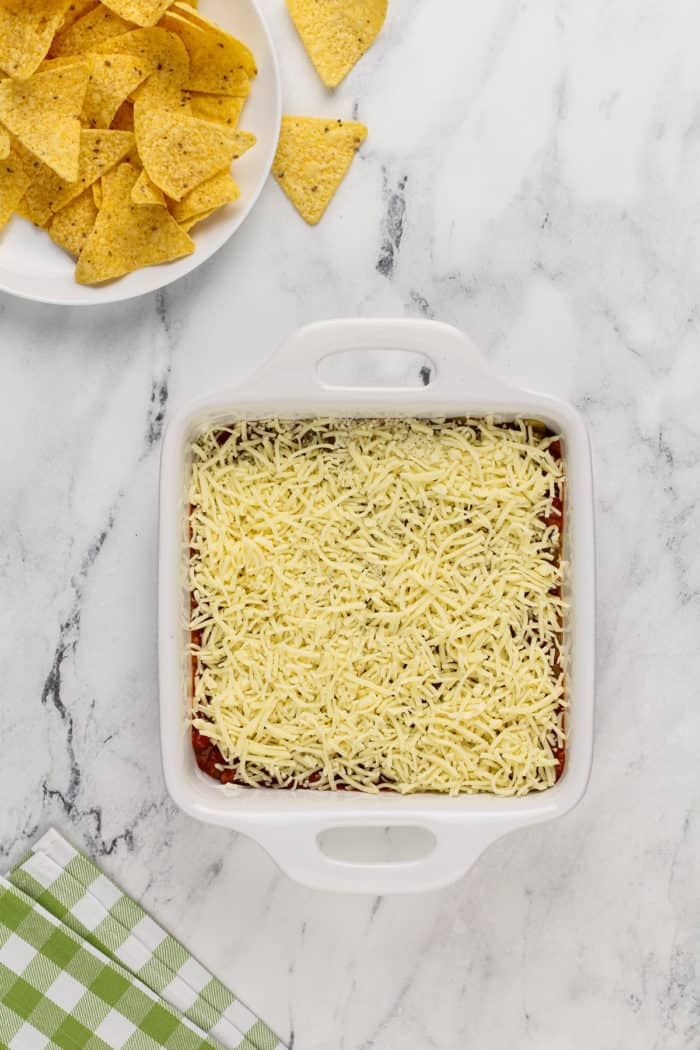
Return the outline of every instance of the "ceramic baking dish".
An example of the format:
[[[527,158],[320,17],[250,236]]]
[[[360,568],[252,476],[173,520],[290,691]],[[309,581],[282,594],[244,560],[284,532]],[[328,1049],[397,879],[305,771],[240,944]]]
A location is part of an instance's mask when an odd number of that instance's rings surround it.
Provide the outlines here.
[[[178,806],[193,817],[250,835],[265,848],[287,874],[302,883],[320,889],[379,893],[433,890],[461,877],[486,847],[509,831],[564,815],[581,799],[588,781],[592,755],[594,688],[594,532],[591,467],[588,434],[580,416],[570,404],[507,385],[490,373],[477,349],[461,332],[437,322],[409,320],[339,320],[312,325],[297,332],[255,377],[236,388],[190,406],[173,418],[164,437],[161,464],[159,562],[159,661],[162,759],[168,791]],[[564,539],[566,613],[564,627],[568,679],[567,752],[564,773],[552,789],[522,797],[365,794],[347,792],[287,791],[220,784],[197,769],[187,722],[191,685],[188,640],[189,597],[186,584],[188,508],[186,494],[192,441],[203,428],[241,418],[488,416],[505,421],[519,416],[540,420],[562,436],[567,476]],[[425,387],[330,387],[320,378],[319,367],[328,356],[351,350],[376,351],[408,351],[425,355],[430,361]],[[320,835],[331,828],[424,827],[432,833],[433,849],[420,859],[388,863],[355,862],[331,858],[321,848]]]

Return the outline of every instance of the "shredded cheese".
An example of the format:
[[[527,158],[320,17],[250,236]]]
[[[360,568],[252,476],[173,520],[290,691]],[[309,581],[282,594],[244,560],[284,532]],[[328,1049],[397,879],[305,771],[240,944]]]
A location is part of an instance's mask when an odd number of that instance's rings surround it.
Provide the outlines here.
[[[550,787],[557,778],[557,750],[564,746],[565,683],[560,654],[562,622],[560,497],[564,480],[558,440],[540,425],[523,421],[506,425],[489,420],[315,420],[243,422],[203,433],[194,444],[190,491],[192,628],[194,662],[193,727],[217,746],[230,779],[245,785],[411,792],[522,794]]]

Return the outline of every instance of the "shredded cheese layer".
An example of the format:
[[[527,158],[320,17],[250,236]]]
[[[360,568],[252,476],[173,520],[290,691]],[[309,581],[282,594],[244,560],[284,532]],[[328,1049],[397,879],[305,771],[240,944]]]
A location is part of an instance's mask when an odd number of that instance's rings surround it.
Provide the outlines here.
[[[194,444],[190,494],[191,534],[192,651],[195,663],[192,725],[219,748],[228,779],[245,785],[410,792],[522,794],[550,787],[556,780],[557,749],[564,746],[565,683],[560,664],[562,616],[559,498],[564,480],[557,439],[539,425],[521,421],[507,425],[488,420],[315,420],[243,422],[203,433]]]

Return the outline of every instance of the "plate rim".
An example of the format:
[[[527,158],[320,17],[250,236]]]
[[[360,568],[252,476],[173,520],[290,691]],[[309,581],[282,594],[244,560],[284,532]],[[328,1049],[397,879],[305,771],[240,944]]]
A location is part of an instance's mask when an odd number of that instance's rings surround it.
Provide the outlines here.
[[[266,17],[261,9],[259,0],[247,0],[259,23],[268,47],[272,78],[272,101],[274,113],[269,151],[258,185],[248,197],[233,226],[209,251],[199,253],[197,249],[188,258],[193,260],[192,265],[182,273],[167,276],[167,264],[160,264],[165,270],[161,278],[141,289],[126,289],[121,292],[123,277],[103,285],[92,286],[97,293],[110,292],[107,296],[98,295],[93,301],[78,297],[74,298],[44,293],[35,293],[8,285],[0,269],[0,293],[25,301],[57,306],[93,308],[133,300],[158,291],[187,277],[219,251],[240,229],[252,211],[269,179],[280,134],[282,117],[282,87],[280,66],[276,46]],[[156,271],[156,267],[143,267],[140,272]],[[85,287],[75,283],[76,292]]]

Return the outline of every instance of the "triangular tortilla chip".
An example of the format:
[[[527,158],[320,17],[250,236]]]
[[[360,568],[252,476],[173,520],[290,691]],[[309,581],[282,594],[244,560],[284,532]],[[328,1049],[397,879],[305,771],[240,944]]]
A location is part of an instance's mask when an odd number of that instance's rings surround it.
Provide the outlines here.
[[[133,92],[132,97],[142,102],[144,107],[179,108],[183,100],[182,90],[189,72],[189,58],[184,45],[180,39],[159,26],[133,30],[94,48],[99,53],[111,53],[128,54],[149,65],[154,72]]]
[[[54,242],[74,256],[79,256],[95,223],[98,211],[93,199],[92,190],[88,189],[81,194],[54,216],[49,227],[49,235]]]
[[[85,125],[94,128],[109,128],[121,104],[144,79],[153,72],[152,66],[141,58],[125,54],[101,54],[88,56],[90,64],[90,76],[82,112],[82,120]]]
[[[188,21],[218,38],[224,48],[232,47],[232,56],[237,55],[240,63],[246,71],[249,78],[257,77],[257,68],[254,56],[248,47],[237,38],[228,33],[217,24],[204,16],[197,9],[197,5],[192,5],[180,0],[175,0],[171,8],[171,12],[185,18]]]
[[[177,12],[169,11],[163,16],[160,25],[181,39],[189,55],[190,65],[189,73],[185,86],[190,90],[222,94],[238,97],[245,97],[249,89],[249,78],[257,73],[252,54],[244,44],[220,30],[214,31],[194,24]]]
[[[80,116],[88,81],[88,69],[86,64],[78,63],[36,73],[25,81],[7,80],[0,82],[0,120],[19,140],[25,147],[67,181],[74,181],[77,177],[80,140]]]
[[[89,65],[89,61],[86,56],[80,55],[71,55],[45,59],[40,65],[37,72],[45,72],[52,70],[74,66],[78,64]]]
[[[83,284],[95,284],[118,277],[144,266],[159,264],[191,254],[195,247],[194,242],[178,225],[166,208],[156,205],[135,205],[131,199],[131,191],[138,178],[138,172],[130,164],[122,164],[102,180],[103,201],[94,226],[81,253],[76,269],[76,282]]]
[[[77,180],[69,183],[62,180],[52,171],[45,166],[38,171],[26,196],[27,207],[36,225],[46,226],[52,214],[59,211],[80,195],[98,179],[126,157],[133,147],[134,139],[133,133],[109,130],[95,130],[83,129],[80,134],[80,148]]]
[[[171,0],[103,0],[106,6],[123,18],[142,27],[153,26],[170,4]]]
[[[149,178],[145,170],[141,170],[138,178],[131,192],[131,199],[133,203],[141,205],[145,204],[166,206],[165,196],[160,188],[154,185]]]
[[[46,55],[56,32],[63,19],[69,0],[4,0],[0,5],[0,68],[13,77],[25,79],[33,74]]]
[[[236,201],[240,196],[240,190],[227,169],[218,173],[192,190],[179,202],[174,203],[171,208],[171,212],[176,220],[181,223],[204,212],[210,212],[228,203]]]
[[[233,149],[232,160],[237,160],[242,156],[256,144],[256,136],[252,133],[238,129],[234,129],[227,127],[222,127]]]
[[[388,0],[353,0],[352,4],[344,0],[287,0],[288,10],[310,58],[324,83],[329,87],[336,87],[372,44],[380,32],[386,16]]]
[[[11,147],[11,139],[9,133],[4,128],[0,127],[0,159],[4,160],[10,155]]]
[[[85,14],[99,6],[99,0],[71,0],[65,12],[61,23],[57,31],[57,35],[63,32],[76,22],[80,18]]]
[[[91,188],[93,197],[94,204],[98,210],[101,208],[102,202],[102,195],[101,180],[97,180],[97,181],[93,183]]]
[[[221,126],[166,110],[144,110],[138,103],[135,109],[135,128],[137,148],[144,167],[150,179],[170,197],[179,201],[191,190],[205,180],[228,166],[241,147],[235,137],[241,133],[233,133]]]
[[[246,98],[214,94],[192,93],[190,97],[190,110],[192,115],[198,118],[221,124],[236,129]]]
[[[213,208],[193,216],[179,223],[181,227],[185,232],[189,232],[195,225],[210,217],[210,216],[219,209]]]
[[[133,147],[134,138],[131,133],[103,130],[85,130],[81,131],[81,146],[79,158],[79,176],[75,182],[66,183],[45,165],[37,163],[31,183],[24,197],[22,213],[37,225],[44,228],[48,227],[54,213],[61,210],[126,156]]]
[[[134,145],[133,133],[114,130],[82,129],[80,137],[80,148],[78,178],[74,184],[63,184],[58,186],[51,204],[52,211],[56,212],[63,208],[104,174],[109,171],[129,154]]]
[[[83,54],[95,48],[101,43],[113,37],[122,35],[132,29],[132,25],[100,4],[79,18],[64,31],[57,35],[51,46],[50,53],[52,57]]]
[[[309,224],[317,224],[345,175],[357,150],[367,135],[367,128],[359,122],[305,117],[283,116],[278,146],[272,169],[273,174],[300,214]]]
[[[32,173],[16,150],[12,149],[8,157],[0,162],[0,230],[5,225],[14,211],[16,211],[31,181]]]

